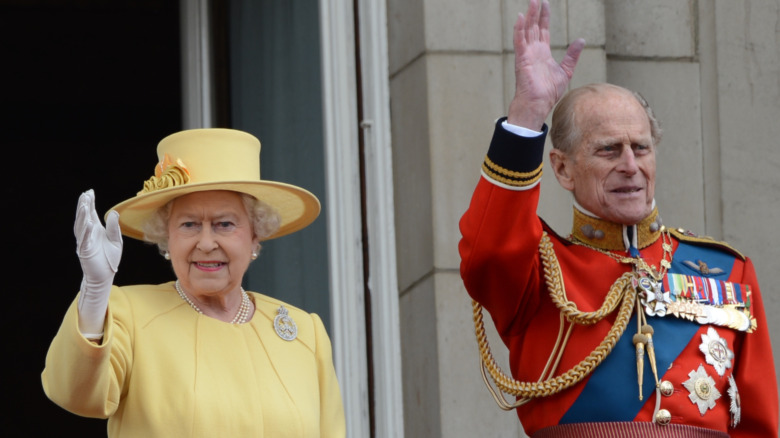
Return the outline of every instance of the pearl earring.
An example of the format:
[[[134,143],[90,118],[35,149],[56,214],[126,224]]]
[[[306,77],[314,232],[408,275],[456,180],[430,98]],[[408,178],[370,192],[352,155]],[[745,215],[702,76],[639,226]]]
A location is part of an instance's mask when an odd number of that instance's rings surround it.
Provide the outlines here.
[[[171,259],[169,251],[165,250],[167,251],[164,251],[163,256],[165,260],[169,260]]]
[[[256,260],[258,257],[258,253],[256,251],[252,251],[251,258],[252,260]]]

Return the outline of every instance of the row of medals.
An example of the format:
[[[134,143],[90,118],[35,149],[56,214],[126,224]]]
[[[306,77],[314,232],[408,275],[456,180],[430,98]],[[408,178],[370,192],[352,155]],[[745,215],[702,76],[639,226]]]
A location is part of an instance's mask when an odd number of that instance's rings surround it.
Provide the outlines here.
[[[641,270],[637,270],[637,276],[634,280],[636,287],[647,315],[662,317],[669,315],[693,321],[703,325],[708,324],[727,327],[739,331],[752,332],[756,327],[756,321],[742,305],[729,305],[717,306],[675,296],[673,301],[669,291],[664,291],[660,275],[656,273],[646,273]],[[670,264],[667,260],[662,260],[661,264],[667,269]]]

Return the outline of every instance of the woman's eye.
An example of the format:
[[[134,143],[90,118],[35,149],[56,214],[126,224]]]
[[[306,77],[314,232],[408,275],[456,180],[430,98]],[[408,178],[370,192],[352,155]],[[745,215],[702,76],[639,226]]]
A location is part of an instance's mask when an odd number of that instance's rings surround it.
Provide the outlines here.
[[[180,232],[189,234],[193,233],[197,233],[200,228],[200,223],[193,221],[184,221],[179,224],[178,228]]]
[[[233,223],[228,221],[221,221],[215,223],[215,227],[216,229],[225,230],[231,229],[233,227]]]

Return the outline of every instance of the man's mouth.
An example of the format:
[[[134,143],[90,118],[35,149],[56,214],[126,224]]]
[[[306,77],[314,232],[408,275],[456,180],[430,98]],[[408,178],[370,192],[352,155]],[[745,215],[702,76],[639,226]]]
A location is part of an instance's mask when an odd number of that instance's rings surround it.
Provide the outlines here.
[[[612,190],[612,192],[617,193],[633,193],[638,192],[642,190],[640,187],[623,187]]]

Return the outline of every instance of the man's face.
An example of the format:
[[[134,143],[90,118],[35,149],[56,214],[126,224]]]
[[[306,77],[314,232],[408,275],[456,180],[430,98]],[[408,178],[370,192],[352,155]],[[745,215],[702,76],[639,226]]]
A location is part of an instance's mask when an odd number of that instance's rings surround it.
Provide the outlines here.
[[[645,218],[652,210],[656,169],[655,146],[652,141],[650,124],[645,110],[633,96],[619,90],[606,90],[599,93],[584,95],[575,105],[576,121],[582,135],[579,141],[568,155],[554,149],[551,155],[554,169],[561,185],[572,192],[576,201],[585,209],[603,219],[632,226]]]

